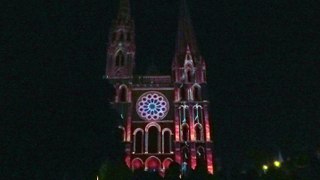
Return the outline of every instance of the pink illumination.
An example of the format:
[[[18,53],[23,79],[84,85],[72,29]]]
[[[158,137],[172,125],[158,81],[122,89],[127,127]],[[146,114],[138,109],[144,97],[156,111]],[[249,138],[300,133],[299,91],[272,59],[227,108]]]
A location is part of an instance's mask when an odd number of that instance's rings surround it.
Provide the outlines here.
[[[207,109],[207,106],[204,106],[205,112],[204,110],[205,114],[205,121],[206,135],[206,141],[211,141],[210,130],[209,117]]]
[[[177,151],[176,149],[175,156],[175,161],[179,163],[181,163],[181,158],[180,149],[178,149]]]
[[[141,168],[155,170],[159,171],[162,175],[173,160],[180,164],[187,163],[190,168],[195,169],[198,162],[204,162],[207,167],[207,171],[212,174],[214,171],[214,156],[212,153],[213,144],[210,130],[212,130],[211,123],[208,111],[209,103],[201,93],[206,79],[206,66],[194,43],[194,38],[189,21],[184,21],[189,17],[182,13],[179,22],[178,32],[187,31],[178,37],[177,48],[171,68],[172,73],[168,75],[146,75],[136,76],[132,73],[135,68],[135,57],[136,49],[134,28],[131,17],[127,14],[125,20],[121,11],[119,16],[111,30],[109,46],[107,49],[107,65],[105,77],[109,79],[115,89],[114,108],[121,113],[121,128],[123,131],[123,140],[125,143],[125,155],[124,160],[127,166],[133,170]],[[126,9],[126,14],[129,6],[126,6],[119,9]]]
[[[130,158],[131,159],[129,155],[128,154],[125,158],[125,162],[128,168],[129,167],[130,168],[131,167],[130,164],[131,166],[130,160],[131,162]]]
[[[191,110],[189,110],[191,116],[189,121],[190,123],[190,130],[191,134],[190,132],[191,140],[191,141],[195,141],[195,137],[194,124],[193,115],[194,117],[194,115],[191,107]]]
[[[146,161],[146,168],[151,169],[159,169],[161,168],[161,164],[160,160],[156,157],[154,156],[149,157]]]
[[[132,169],[135,169],[133,170],[138,169],[139,169],[143,167],[143,163],[141,159],[134,159],[132,162]]]
[[[175,127],[175,140],[178,141],[179,141],[179,124],[176,124]]]
[[[212,155],[211,151],[208,152],[207,150],[207,169],[210,174],[213,174],[214,170],[213,166]]]
[[[178,111],[179,111],[176,107],[175,109],[175,118],[174,116],[175,122],[175,141],[177,141],[178,142],[180,138],[179,139],[180,134],[180,130],[179,125],[180,124],[179,121],[179,116]]]
[[[191,168],[194,169],[195,169],[196,165],[196,153],[193,149],[191,152]]]
[[[131,124],[132,123],[127,123],[127,141],[129,141],[130,143],[131,139]],[[128,119],[128,122],[131,122],[131,117],[130,116],[126,119]]]
[[[168,158],[164,160],[163,163],[163,168],[166,169],[169,167],[172,161],[172,159]]]

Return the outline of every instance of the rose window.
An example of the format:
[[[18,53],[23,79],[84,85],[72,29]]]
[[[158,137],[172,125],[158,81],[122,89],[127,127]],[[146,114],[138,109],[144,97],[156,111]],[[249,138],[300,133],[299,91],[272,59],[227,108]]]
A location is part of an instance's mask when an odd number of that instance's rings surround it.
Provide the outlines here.
[[[137,112],[139,116],[143,119],[148,120],[160,120],[164,118],[167,114],[168,113],[169,105],[167,98],[162,94],[158,92],[156,92],[150,91],[152,92],[147,92],[142,95],[138,100],[136,106]]]

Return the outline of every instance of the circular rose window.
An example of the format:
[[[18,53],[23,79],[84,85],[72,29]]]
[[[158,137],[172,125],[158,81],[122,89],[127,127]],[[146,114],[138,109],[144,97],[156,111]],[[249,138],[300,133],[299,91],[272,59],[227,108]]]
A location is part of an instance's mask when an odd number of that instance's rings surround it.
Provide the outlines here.
[[[162,93],[153,91],[149,91],[151,92],[147,92],[142,95],[141,95],[136,104],[136,109],[138,114],[141,118],[149,121],[152,120],[160,120],[164,118],[167,114],[169,109],[169,104],[167,99]]]

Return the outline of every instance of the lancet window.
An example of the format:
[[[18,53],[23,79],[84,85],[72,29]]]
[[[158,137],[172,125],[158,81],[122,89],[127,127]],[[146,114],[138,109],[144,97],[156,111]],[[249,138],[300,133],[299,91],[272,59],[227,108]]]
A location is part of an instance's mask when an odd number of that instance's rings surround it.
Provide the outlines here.
[[[165,153],[171,153],[172,151],[172,131],[170,129],[166,128],[162,131],[162,152]]]
[[[180,105],[179,109],[179,113],[181,125],[183,123],[188,123],[188,110],[189,106],[187,105]]]
[[[192,91],[193,99],[193,100],[197,101],[201,101],[202,97],[201,99],[201,87],[200,86],[196,84],[197,85],[194,85],[192,89],[193,93]]]
[[[202,141],[203,139],[203,128],[201,124],[197,123],[197,125],[196,123],[194,127],[195,129],[196,141]]]
[[[126,102],[127,100],[127,95],[128,91],[126,87],[126,86],[123,85],[119,87],[119,92],[118,97],[119,95],[119,101],[122,102]]]
[[[133,134],[134,138],[133,149],[135,150],[132,152],[139,153],[143,153],[143,147],[144,141],[143,143],[144,139],[144,133],[143,129],[139,129],[141,128],[137,129],[136,129]]]
[[[188,141],[189,139],[189,128],[188,124],[185,123],[181,125],[181,137],[182,141]]]
[[[197,104],[196,103],[193,107],[194,117],[194,123],[203,123],[203,107],[201,105]]]
[[[161,138],[160,133],[161,133],[161,129],[160,125],[154,122],[152,122],[147,125],[145,129],[146,134],[145,141],[146,142],[145,151],[148,153],[159,153],[161,152],[160,147]]]
[[[125,60],[124,55],[122,51],[119,51],[116,56],[116,66],[118,66],[119,67],[124,66]]]

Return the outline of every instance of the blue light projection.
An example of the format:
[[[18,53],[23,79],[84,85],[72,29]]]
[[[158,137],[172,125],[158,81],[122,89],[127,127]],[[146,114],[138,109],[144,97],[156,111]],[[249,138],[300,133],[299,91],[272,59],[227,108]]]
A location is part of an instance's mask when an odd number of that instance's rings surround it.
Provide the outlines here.
[[[136,106],[138,115],[143,119],[150,121],[151,120],[160,120],[164,118],[168,112],[169,106],[169,104],[167,98],[162,94],[159,92],[151,91],[143,94],[138,100]]]

